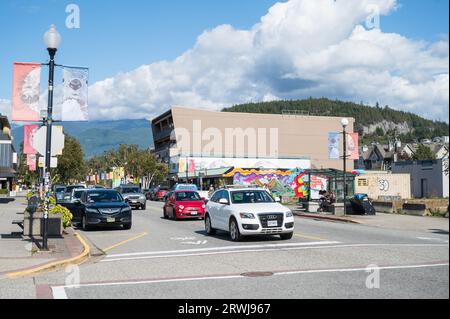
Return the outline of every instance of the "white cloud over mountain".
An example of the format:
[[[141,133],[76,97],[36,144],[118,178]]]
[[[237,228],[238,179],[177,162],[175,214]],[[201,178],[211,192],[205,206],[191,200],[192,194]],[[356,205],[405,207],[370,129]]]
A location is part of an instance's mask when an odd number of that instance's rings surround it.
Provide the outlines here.
[[[448,116],[449,96],[449,43],[447,39],[432,43],[414,41],[394,33],[384,33],[381,28],[368,29],[366,20],[378,11],[383,16],[396,10],[396,0],[291,0],[284,3],[275,4],[261,20],[249,30],[238,30],[229,25],[221,25],[200,35],[192,48],[173,61],[164,61],[142,66],[136,69],[93,84],[90,88],[90,115],[94,119],[151,118],[174,104],[211,109],[218,109],[242,102],[315,97],[327,97],[374,104],[378,101],[398,109],[415,112],[428,118],[446,120]]]

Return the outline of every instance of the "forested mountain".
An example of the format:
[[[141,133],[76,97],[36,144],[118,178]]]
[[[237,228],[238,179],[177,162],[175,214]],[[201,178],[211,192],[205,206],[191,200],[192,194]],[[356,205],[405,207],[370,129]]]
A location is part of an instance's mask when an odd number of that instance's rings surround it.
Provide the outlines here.
[[[356,103],[334,100],[330,100],[325,98],[315,99],[264,102],[237,105],[223,109],[223,112],[236,112],[255,113],[278,114],[289,113],[293,112],[297,114],[317,116],[326,116],[353,117],[356,121],[356,125],[355,129],[361,134],[363,143],[376,142],[387,142],[388,139],[395,136],[400,138],[404,142],[410,142],[423,139],[449,135],[449,127],[448,123],[428,120],[412,113],[395,110],[387,106],[381,107],[378,104],[374,107]]]

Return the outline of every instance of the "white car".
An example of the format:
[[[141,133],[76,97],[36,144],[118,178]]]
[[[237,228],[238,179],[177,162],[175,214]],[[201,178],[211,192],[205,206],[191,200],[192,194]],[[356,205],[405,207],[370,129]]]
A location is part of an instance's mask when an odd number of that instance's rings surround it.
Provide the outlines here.
[[[291,211],[279,203],[279,199],[274,199],[266,190],[258,188],[236,188],[234,189],[221,189],[215,192],[211,197],[206,206],[205,223],[205,230],[208,235],[214,235],[216,230],[220,230],[229,232],[232,240],[237,241],[241,240],[243,236],[254,235],[280,235],[281,239],[288,240],[292,238],[294,230],[294,217]]]

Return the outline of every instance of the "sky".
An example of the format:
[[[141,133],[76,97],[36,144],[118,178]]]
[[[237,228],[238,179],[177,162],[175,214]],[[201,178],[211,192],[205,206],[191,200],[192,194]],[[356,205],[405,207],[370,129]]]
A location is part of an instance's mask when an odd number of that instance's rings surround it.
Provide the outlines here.
[[[51,0],[1,0],[0,8],[0,113],[9,114],[12,86],[12,65],[14,61],[27,62],[46,62],[48,58],[42,38],[51,23],[56,25],[63,39],[56,58],[59,64],[90,67],[89,103],[91,119],[152,118],[175,104],[216,110],[239,103],[314,97],[327,97],[371,104],[389,105],[394,108],[413,112],[428,118],[448,121],[449,89],[448,58],[448,0],[292,0],[279,2],[272,0],[116,0],[112,1],[90,0],[67,1]],[[77,4],[80,10],[80,28],[68,29],[65,24],[68,15],[65,11],[67,4]],[[367,20],[375,12],[380,12],[379,29],[375,24],[376,20]],[[41,79],[41,86],[44,91],[47,76],[44,68]],[[61,77],[57,71],[57,84]]]

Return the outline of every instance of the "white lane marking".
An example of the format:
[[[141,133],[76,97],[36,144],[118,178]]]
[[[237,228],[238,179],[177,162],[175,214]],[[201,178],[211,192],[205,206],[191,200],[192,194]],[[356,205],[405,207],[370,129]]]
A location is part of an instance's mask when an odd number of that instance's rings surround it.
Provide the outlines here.
[[[68,299],[68,297],[66,293],[65,288],[64,286],[59,286],[55,287],[51,287],[52,291],[53,298],[56,299]]]
[[[251,245],[229,246],[206,248],[191,249],[181,250],[159,251],[132,253],[121,254],[107,255],[105,258],[136,257],[139,256],[154,255],[192,253],[211,251],[232,250],[256,249],[267,248],[276,248],[289,247],[310,246],[321,245],[334,244],[338,244],[341,242],[333,241],[321,241],[317,242],[300,243],[278,244],[271,244]]]
[[[206,240],[202,241],[200,240],[196,242],[183,242],[180,244],[187,245],[205,245],[208,241]]]
[[[367,271],[367,267],[363,268],[358,268],[336,269],[311,270],[288,271],[284,272],[274,273],[274,275],[292,275],[299,274],[314,273],[337,272],[350,272]],[[449,266],[449,263],[441,263],[439,264],[429,264],[415,265],[393,266],[389,266],[379,267],[376,269],[383,270],[387,270],[410,269],[425,268],[436,267],[440,267]]]
[[[193,240],[197,239],[195,238],[197,237],[174,237],[170,238],[171,240],[178,241]]]
[[[417,239],[431,241],[437,241],[441,242],[450,243],[448,242],[450,241],[439,238],[422,237],[421,237],[417,237]]]
[[[127,261],[136,260],[159,259],[167,258],[190,257],[195,257],[217,255],[234,254],[254,252],[262,252],[281,251],[304,250],[319,249],[342,248],[369,247],[373,247],[377,246],[382,247],[384,246],[389,247],[447,247],[447,245],[439,244],[353,244],[347,245],[341,244],[343,245],[332,245],[308,247],[297,247],[277,249],[249,249],[237,251],[234,250],[230,251],[218,251],[214,252],[194,253],[177,254],[144,256],[136,257],[130,257],[116,258],[110,259],[106,258],[100,261],[101,263],[110,262]]]
[[[119,282],[110,282],[86,284],[59,286],[52,287],[52,291],[60,291],[66,289],[89,287],[119,286],[132,285],[152,284],[156,283],[179,282],[201,281],[208,280],[233,279],[238,279],[249,278],[242,275],[229,275],[227,276],[207,276],[187,278],[161,279],[141,281]],[[292,271],[275,272],[273,276],[286,275],[290,275],[310,273],[339,272],[353,272],[366,271],[367,267],[364,268],[328,269],[304,270]],[[423,268],[440,267],[449,266],[449,263],[440,263],[438,264],[407,265],[378,267],[381,270],[414,269]],[[63,294],[67,297],[66,293]]]

